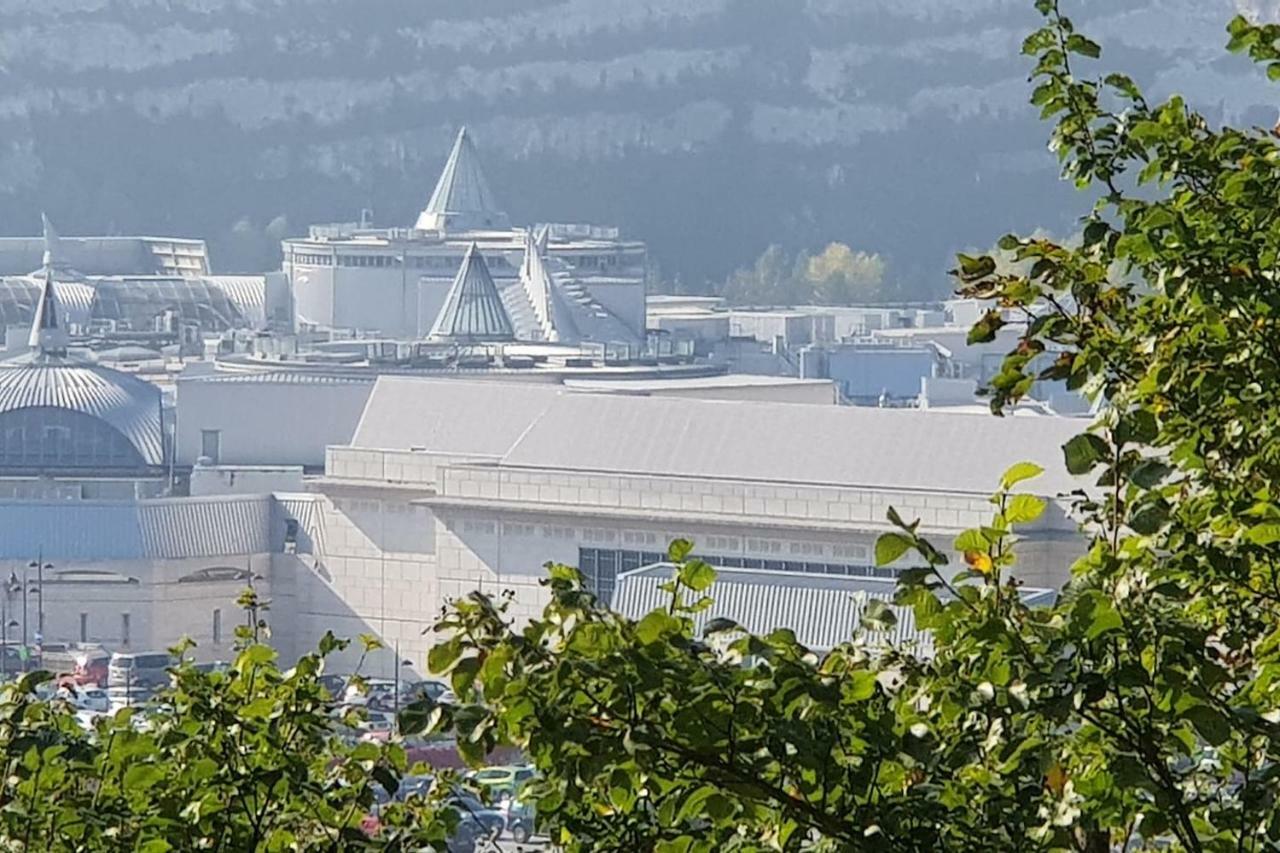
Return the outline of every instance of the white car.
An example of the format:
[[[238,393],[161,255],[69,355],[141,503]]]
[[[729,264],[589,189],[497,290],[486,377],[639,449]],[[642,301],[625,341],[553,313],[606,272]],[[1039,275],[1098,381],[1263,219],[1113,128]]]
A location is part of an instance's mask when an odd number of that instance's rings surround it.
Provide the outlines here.
[[[395,685],[394,681],[383,679],[365,679],[363,685],[355,683],[349,685],[344,692],[341,704],[358,707],[365,706],[371,703],[389,702],[393,701],[395,690]]]
[[[152,692],[141,688],[108,687],[105,691],[108,697],[109,711],[113,713],[125,707],[138,707],[143,706],[151,699]]]
[[[94,687],[80,687],[70,698],[72,705],[82,711],[105,713],[111,709],[111,698],[105,689]]]
[[[357,728],[360,732],[367,733],[390,732],[394,726],[394,716],[388,713],[376,711],[364,711],[365,718],[358,723]]]
[[[98,720],[108,715],[107,714],[89,710],[77,710],[75,714],[76,720],[82,729],[87,732],[92,732],[94,729]]]

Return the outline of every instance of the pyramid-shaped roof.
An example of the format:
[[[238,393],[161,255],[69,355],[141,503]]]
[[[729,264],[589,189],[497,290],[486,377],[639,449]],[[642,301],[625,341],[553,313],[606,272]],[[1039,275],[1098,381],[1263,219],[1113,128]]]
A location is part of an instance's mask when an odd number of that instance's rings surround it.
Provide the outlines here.
[[[54,288],[53,272],[52,268],[47,268],[41,290],[40,300],[36,307],[29,339],[29,345],[38,355],[53,356],[65,356],[69,343],[69,338],[66,330],[61,323],[61,314]]]
[[[540,236],[526,230],[524,259],[521,269],[521,278],[543,331],[544,339],[552,342],[576,343],[580,337],[570,311],[546,264],[545,255],[545,245]]]
[[[459,342],[509,341],[515,338],[513,326],[487,265],[474,242],[469,248],[430,333],[430,337],[435,340]]]
[[[500,210],[482,170],[476,150],[467,129],[463,126],[458,134],[451,152],[427,206],[420,214],[415,227],[420,230],[463,231],[506,229],[510,227],[510,219]]]

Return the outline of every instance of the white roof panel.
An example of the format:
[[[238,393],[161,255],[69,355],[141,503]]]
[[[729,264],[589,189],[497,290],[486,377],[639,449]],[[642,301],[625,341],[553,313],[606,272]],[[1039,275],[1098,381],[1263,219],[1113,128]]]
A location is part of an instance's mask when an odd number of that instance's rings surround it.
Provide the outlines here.
[[[406,450],[418,447],[432,452],[500,456],[506,453],[562,392],[557,386],[548,385],[385,376],[378,379],[352,441],[353,447],[388,450]]]
[[[1081,420],[1064,418],[940,418],[921,411],[827,406],[800,406],[778,403],[566,394],[546,411],[504,458],[504,465],[595,471],[848,486],[898,488],[975,493],[990,492],[1007,466],[1025,460],[1043,465],[1048,473],[1034,484],[1038,491],[1055,494],[1081,485],[1065,472],[1061,446],[1084,428]]]

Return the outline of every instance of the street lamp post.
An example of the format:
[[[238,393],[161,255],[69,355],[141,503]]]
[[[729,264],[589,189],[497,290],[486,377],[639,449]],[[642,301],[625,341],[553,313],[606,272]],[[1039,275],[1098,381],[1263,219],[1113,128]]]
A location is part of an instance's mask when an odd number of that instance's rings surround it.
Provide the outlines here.
[[[11,604],[11,598],[17,588],[17,574],[11,571],[10,577],[3,587],[3,595],[0,595],[0,674],[7,677],[9,655],[8,636],[10,627],[17,627],[16,620],[10,620]]]
[[[37,597],[37,635],[42,642],[45,631],[45,627],[43,603],[43,572],[54,568],[52,564],[44,562],[41,549],[36,560],[28,565],[28,568],[33,568],[37,570],[37,581],[34,589]]]
[[[395,664],[393,706],[393,716],[392,733],[398,733],[400,705],[401,697],[401,668],[412,666],[412,662],[401,658],[399,639],[394,642]]]
[[[0,598],[0,678],[7,678],[8,672],[8,602],[9,594],[7,584]]]
[[[22,589],[22,647],[27,649],[27,573],[23,570],[22,577],[22,583],[18,584]]]

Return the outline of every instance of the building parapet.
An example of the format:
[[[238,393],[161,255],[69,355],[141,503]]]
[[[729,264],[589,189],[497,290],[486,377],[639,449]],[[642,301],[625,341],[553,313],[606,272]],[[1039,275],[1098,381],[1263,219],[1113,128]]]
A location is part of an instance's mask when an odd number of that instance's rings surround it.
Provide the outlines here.
[[[425,502],[435,506],[485,506],[513,510],[534,507],[547,511],[567,511],[660,519],[692,518],[768,526],[794,525],[872,531],[890,529],[885,514],[892,505],[907,519],[919,518],[927,530],[957,531],[989,523],[992,507],[986,495],[853,487],[802,485],[663,476],[564,471],[560,469],[515,469],[498,465],[454,464],[439,464],[437,494]],[[1051,499],[1049,510],[1036,525],[1024,528],[1042,538],[1059,534],[1077,536],[1077,526],[1060,503]]]

